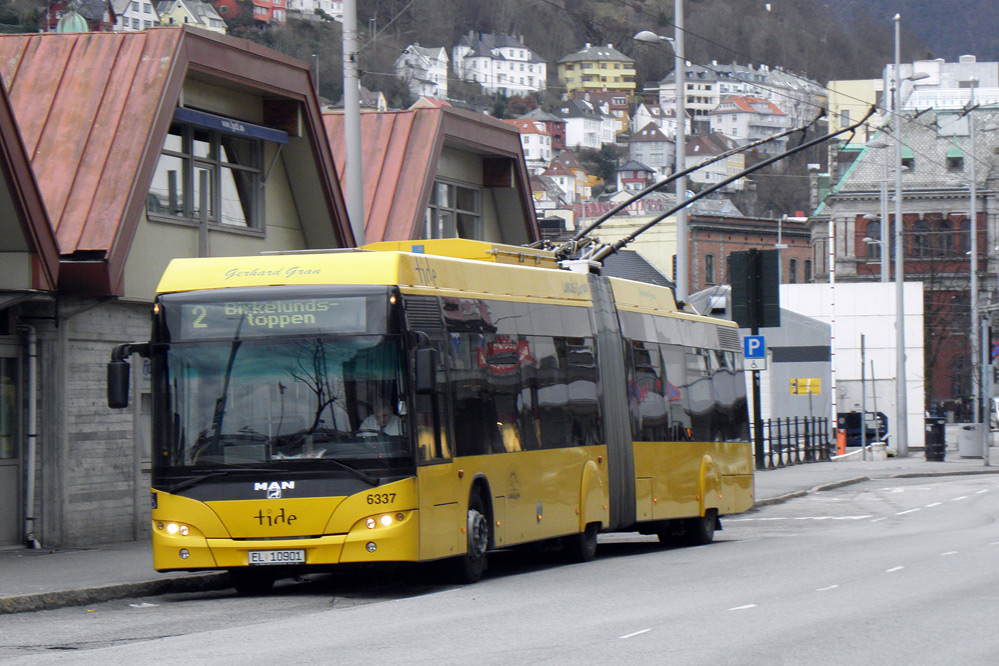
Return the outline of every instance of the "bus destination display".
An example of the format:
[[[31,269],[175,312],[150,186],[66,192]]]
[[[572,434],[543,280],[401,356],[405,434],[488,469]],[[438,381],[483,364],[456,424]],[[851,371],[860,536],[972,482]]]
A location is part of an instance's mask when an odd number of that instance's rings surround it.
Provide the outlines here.
[[[180,338],[232,338],[238,333],[240,337],[252,337],[288,334],[333,333],[359,333],[365,331],[366,317],[366,299],[362,297],[342,297],[334,299],[312,298],[277,300],[184,303],[180,305]]]

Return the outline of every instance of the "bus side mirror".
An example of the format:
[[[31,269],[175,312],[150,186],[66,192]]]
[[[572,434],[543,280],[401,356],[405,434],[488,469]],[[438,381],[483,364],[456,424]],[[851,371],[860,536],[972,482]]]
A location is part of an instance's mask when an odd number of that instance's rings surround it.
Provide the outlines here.
[[[436,350],[432,347],[420,347],[415,350],[415,392],[419,395],[426,395],[434,392],[436,384],[436,375],[437,355]]]
[[[128,408],[129,398],[130,365],[127,361],[121,360],[112,360],[107,367],[107,394],[108,406],[113,409]]]
[[[108,406],[113,409],[119,409],[129,407],[130,363],[125,359],[133,353],[137,353],[148,358],[150,347],[147,343],[127,343],[117,345],[113,349],[110,362],[107,367],[107,394]]]

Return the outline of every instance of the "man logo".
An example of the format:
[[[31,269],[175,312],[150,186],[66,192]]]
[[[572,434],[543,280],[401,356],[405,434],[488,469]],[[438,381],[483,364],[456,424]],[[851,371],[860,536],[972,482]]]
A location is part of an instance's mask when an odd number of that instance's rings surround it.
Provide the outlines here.
[[[267,492],[267,499],[280,499],[282,496],[282,490],[287,489],[294,489],[295,485],[295,482],[278,482],[274,481],[269,483],[265,482],[256,482],[254,485],[254,490],[257,491],[263,490]]]

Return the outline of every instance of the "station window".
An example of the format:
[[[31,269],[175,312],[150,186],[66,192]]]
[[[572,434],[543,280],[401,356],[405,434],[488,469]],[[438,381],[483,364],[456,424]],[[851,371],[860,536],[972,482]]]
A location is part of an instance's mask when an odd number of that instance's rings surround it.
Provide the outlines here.
[[[482,239],[481,208],[481,191],[477,188],[439,181],[434,186],[425,216],[424,238],[447,238]]]
[[[262,141],[182,122],[173,122],[166,138],[147,198],[147,212],[152,217],[197,222],[200,218],[202,172],[207,175],[206,195],[207,217],[209,224],[248,229],[261,229],[263,225]]]

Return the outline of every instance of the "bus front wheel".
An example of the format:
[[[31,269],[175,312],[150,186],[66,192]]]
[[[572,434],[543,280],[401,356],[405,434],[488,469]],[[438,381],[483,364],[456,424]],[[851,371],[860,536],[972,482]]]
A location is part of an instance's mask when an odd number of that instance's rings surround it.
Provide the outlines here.
[[[458,564],[456,572],[457,581],[463,583],[473,583],[480,580],[486,567],[486,554],[490,540],[490,524],[480,495],[476,493],[470,497],[467,516],[467,550],[465,554],[457,558]]]

